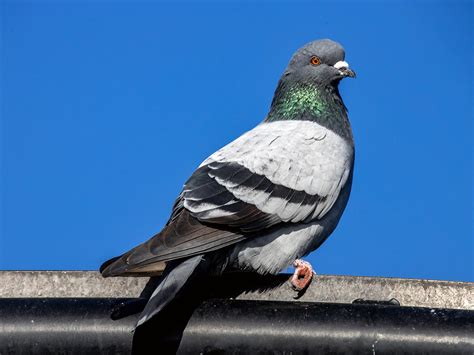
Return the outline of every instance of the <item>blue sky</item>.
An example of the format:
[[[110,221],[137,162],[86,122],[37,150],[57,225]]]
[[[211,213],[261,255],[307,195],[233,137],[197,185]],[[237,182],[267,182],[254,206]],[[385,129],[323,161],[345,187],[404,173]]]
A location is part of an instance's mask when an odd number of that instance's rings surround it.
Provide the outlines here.
[[[312,39],[329,38],[339,41],[346,48],[346,58],[359,77],[341,83],[341,92],[348,109],[356,141],[356,168],[351,199],[337,230],[322,247],[308,257],[318,273],[387,276],[474,281],[473,220],[473,70],[473,2],[385,2],[243,3],[85,2],[2,2],[1,13],[1,195],[0,269],[96,269],[103,260],[121,253],[150,237],[166,223],[173,201],[187,178],[205,157],[259,123],[267,112],[277,81],[294,50]]]

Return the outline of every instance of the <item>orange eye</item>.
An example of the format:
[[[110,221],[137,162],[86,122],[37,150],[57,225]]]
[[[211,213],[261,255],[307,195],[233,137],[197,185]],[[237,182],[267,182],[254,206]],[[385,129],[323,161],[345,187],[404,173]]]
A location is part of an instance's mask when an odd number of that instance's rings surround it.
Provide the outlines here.
[[[310,62],[312,65],[316,66],[320,64],[321,64],[321,62],[320,58],[316,56],[312,56]]]

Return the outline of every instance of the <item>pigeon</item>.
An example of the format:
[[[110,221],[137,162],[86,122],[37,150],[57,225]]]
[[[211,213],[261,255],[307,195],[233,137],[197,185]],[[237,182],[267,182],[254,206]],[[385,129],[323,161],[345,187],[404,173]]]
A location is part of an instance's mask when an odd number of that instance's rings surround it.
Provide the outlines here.
[[[345,60],[345,51],[340,44],[326,38],[310,42],[295,52],[278,82],[269,112],[262,122],[204,160],[185,183],[173,206],[170,218],[162,230],[147,241],[122,255],[105,262],[100,269],[103,276],[147,276],[160,275],[161,279],[139,318],[138,327],[157,314],[175,298],[180,290],[199,276],[220,274],[226,271],[249,271],[261,274],[276,274],[293,264],[296,270],[289,281],[297,291],[305,290],[313,276],[312,266],[301,258],[318,248],[335,229],[347,204],[351,188],[355,153],[353,136],[345,105],[339,92],[338,85],[343,78],[356,76]]]

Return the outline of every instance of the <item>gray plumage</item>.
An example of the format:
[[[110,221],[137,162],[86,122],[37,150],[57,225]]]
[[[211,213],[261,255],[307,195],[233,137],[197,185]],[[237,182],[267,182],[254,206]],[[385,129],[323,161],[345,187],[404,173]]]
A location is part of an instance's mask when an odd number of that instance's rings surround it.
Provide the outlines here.
[[[310,42],[295,53],[278,84],[269,113],[262,123],[207,158],[189,178],[174,205],[170,219],[162,231],[149,240],[121,256],[104,263],[100,270],[104,276],[123,276],[141,274],[160,274],[165,270],[161,281],[140,318],[141,324],[160,311],[174,297],[193,274],[212,270],[217,273],[230,269],[249,270],[263,274],[280,272],[295,260],[316,249],[334,230],[346,205],[351,190],[354,156],[354,146],[346,109],[339,94],[338,85],[340,80],[348,76],[355,76],[344,61],[344,50],[338,43],[328,40]],[[198,268],[208,253],[213,263],[212,267]]]

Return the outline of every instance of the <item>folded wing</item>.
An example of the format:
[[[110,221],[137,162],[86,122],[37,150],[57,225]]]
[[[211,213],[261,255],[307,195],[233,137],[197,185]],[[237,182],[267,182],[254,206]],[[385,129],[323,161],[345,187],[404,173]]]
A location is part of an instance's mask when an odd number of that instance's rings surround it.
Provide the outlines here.
[[[303,121],[281,121],[261,124],[218,151],[201,164],[186,183],[182,192],[175,203],[171,217],[164,229],[158,234],[114,261],[104,264],[103,273],[107,276],[131,273],[149,272],[154,267],[158,268],[168,261],[192,256],[223,248],[247,238],[256,237],[267,229],[276,227],[282,223],[302,223],[322,218],[330,210],[348,179],[353,164],[353,148],[342,138],[316,123]]]

